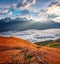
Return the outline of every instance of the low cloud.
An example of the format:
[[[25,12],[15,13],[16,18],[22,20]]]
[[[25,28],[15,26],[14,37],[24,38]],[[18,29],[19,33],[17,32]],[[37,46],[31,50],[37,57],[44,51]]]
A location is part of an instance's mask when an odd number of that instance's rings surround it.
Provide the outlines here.
[[[13,36],[27,40],[33,42],[37,42],[49,40],[53,40],[59,38],[60,38],[60,29],[48,29],[44,30],[29,30],[17,32],[12,31],[4,32],[0,33],[0,36],[7,36],[8,37]]]

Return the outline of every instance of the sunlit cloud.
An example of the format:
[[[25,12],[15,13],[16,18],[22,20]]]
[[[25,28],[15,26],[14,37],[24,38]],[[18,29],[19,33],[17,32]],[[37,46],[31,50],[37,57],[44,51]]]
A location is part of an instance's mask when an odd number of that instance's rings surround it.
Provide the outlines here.
[[[60,0],[56,0],[52,2],[51,2],[47,8],[46,13],[47,14],[50,16],[49,19],[55,21],[56,22],[60,22]]]
[[[23,16],[25,16],[29,14],[30,14],[29,11],[29,9],[28,9],[31,5],[35,4],[36,0],[21,0],[17,3],[10,4],[8,8],[4,7],[6,8],[1,8],[0,13],[0,15],[6,15],[6,17],[9,16],[16,16],[14,15],[18,16],[17,15],[25,17]],[[9,5],[7,4],[6,4],[7,6]],[[5,4],[4,3],[4,5],[5,5]]]
[[[8,16],[12,16],[12,12],[10,12],[9,11]]]
[[[54,14],[60,16],[60,6],[58,6],[54,5],[54,6],[48,8],[47,11],[48,9],[47,14]]]
[[[18,3],[17,6],[17,8],[24,8],[25,9],[29,7],[30,5],[35,4],[36,0],[23,0],[22,3]]]
[[[60,24],[60,17],[55,17],[57,18],[50,19],[56,22],[59,22]]]
[[[57,17],[56,16],[60,17],[60,0],[48,0],[47,2],[42,0],[22,0],[12,1],[8,1],[7,3],[7,0],[4,2],[0,2],[3,4],[0,4],[0,16],[2,15],[6,15],[4,17],[8,17],[6,16],[13,17],[11,16],[16,17],[25,17],[29,19],[34,19],[34,20],[43,22],[49,20],[51,18],[51,19],[55,19],[52,17],[52,15],[55,15],[56,19]],[[51,17],[49,18],[50,15]],[[9,2],[10,2],[10,3],[9,4]],[[45,6],[44,7],[44,5],[45,5]],[[47,7],[47,5],[48,5],[48,6]],[[1,17],[1,18],[2,18],[2,17]]]
[[[34,16],[31,17],[32,19],[38,22],[45,22],[49,20],[48,15],[41,11],[39,13]]]
[[[60,0],[56,0],[50,3],[48,8],[47,9],[47,14],[54,14],[60,16]]]
[[[0,9],[0,14],[7,13],[8,11],[8,9],[2,9],[1,11]]]
[[[55,0],[48,5],[50,7],[56,5],[56,6],[60,6],[60,0]]]

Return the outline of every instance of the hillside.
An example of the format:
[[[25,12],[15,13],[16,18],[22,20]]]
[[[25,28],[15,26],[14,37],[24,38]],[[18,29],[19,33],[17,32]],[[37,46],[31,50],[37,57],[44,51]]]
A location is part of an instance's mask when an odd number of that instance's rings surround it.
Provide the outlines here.
[[[55,39],[57,40],[51,40],[39,42],[34,43],[37,44],[39,46],[45,46],[57,48],[60,48],[60,39]]]
[[[26,41],[25,40],[14,37],[0,37],[0,64],[60,64],[60,49],[47,47],[43,46],[38,47],[37,45],[30,42]]]

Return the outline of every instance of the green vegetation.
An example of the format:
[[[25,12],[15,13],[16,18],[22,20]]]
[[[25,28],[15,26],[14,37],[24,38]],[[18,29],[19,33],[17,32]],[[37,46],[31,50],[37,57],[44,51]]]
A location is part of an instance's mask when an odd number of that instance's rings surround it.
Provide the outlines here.
[[[33,56],[34,55],[30,54],[26,56],[26,60],[28,64],[29,63]]]
[[[52,40],[40,42],[38,42],[34,43],[38,45],[37,47],[41,46],[45,46],[57,48],[60,48],[60,39],[56,39],[58,40]]]
[[[34,56],[31,54],[30,54],[26,56],[26,59],[30,59]]]
[[[46,46],[53,47],[60,48],[60,42],[55,42],[57,43],[49,44]]]

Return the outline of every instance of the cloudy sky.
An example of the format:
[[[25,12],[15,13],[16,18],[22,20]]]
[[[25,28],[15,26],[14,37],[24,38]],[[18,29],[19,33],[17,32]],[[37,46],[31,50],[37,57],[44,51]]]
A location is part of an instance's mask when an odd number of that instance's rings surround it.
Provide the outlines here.
[[[48,21],[46,20],[51,20],[55,21],[60,22],[60,0],[0,0],[0,19],[6,17],[13,17],[11,18],[19,17],[23,17],[21,18],[26,17],[28,19],[33,19],[37,21],[46,21],[44,20]]]

